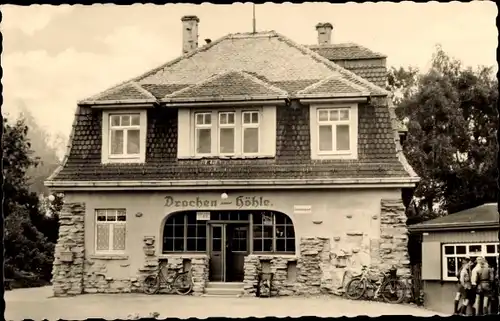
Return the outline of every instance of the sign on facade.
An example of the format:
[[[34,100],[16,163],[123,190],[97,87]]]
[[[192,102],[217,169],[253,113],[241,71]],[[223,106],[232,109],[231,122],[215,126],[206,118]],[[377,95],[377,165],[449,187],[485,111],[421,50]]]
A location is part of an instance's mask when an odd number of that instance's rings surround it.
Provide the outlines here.
[[[312,212],[312,206],[310,205],[294,205],[294,214],[311,214]]]
[[[196,219],[199,221],[205,221],[210,220],[210,212],[197,212],[196,215]]]
[[[165,207],[182,208],[212,208],[231,207],[240,209],[245,208],[264,208],[272,206],[271,202],[267,199],[261,196],[243,196],[241,195],[236,197],[233,201],[229,199],[224,200],[201,198],[203,197],[197,197],[190,199],[177,199],[171,196],[165,196]]]

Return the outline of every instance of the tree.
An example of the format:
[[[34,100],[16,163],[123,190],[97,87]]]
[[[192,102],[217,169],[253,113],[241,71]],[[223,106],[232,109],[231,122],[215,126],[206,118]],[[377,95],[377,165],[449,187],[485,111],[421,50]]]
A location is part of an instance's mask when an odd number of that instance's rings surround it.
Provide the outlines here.
[[[496,166],[495,153],[498,145],[495,137],[498,126],[498,117],[495,106],[498,99],[497,82],[492,76],[490,68],[480,67],[476,70],[469,68],[463,68],[459,61],[448,56],[439,46],[433,56],[431,69],[425,75],[417,75],[412,71],[400,69],[400,73],[392,73],[398,77],[402,77],[404,81],[393,80],[394,88],[403,87],[401,98],[397,109],[400,119],[408,118],[408,135],[404,145],[404,152],[409,162],[422,179],[415,192],[417,216],[412,218],[418,221],[434,216],[457,211],[495,200],[497,195],[496,180]],[[440,203],[442,211],[435,207]]]
[[[9,124],[7,119],[3,119],[3,156],[2,160],[4,172],[4,204],[5,230],[4,244],[5,252],[5,276],[16,280],[23,285],[38,285],[33,283],[42,281],[49,282],[51,278],[54,245],[37,227],[33,221],[44,222],[44,214],[39,212],[40,206],[37,195],[28,190],[27,172],[30,167],[36,166],[37,162],[33,157],[30,144],[27,139],[28,127],[24,124],[23,120],[19,120],[13,124]]]

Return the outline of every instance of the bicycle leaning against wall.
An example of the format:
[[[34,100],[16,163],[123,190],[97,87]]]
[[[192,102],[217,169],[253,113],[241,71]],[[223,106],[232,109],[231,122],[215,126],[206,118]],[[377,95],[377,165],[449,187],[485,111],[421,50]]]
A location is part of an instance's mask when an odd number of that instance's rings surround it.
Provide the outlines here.
[[[185,295],[191,292],[193,287],[193,283],[191,273],[191,269],[181,272],[175,272],[166,274],[162,271],[166,270],[168,271],[166,263],[160,263],[155,271],[153,275],[150,275],[146,277],[143,283],[143,287],[144,293],[149,294],[155,294],[159,292],[160,288],[164,285],[168,293],[172,293],[174,292],[180,295]]]
[[[394,267],[385,272],[381,272],[378,279],[375,279],[369,275],[369,271],[367,266],[363,265],[361,274],[354,276],[347,284],[345,293],[348,299],[359,300],[366,292],[368,288],[375,289],[374,298],[381,296],[385,302],[399,304],[404,300],[406,289],[405,285],[397,276],[397,269]]]

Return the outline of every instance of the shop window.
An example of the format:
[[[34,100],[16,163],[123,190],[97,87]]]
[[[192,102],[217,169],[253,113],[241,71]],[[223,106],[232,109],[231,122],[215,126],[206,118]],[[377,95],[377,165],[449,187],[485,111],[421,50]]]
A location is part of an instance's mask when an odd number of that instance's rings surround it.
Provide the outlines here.
[[[185,212],[174,214],[168,218],[165,224],[163,238],[163,252],[205,252],[207,240],[206,231],[207,230],[206,221],[198,221],[196,218],[196,212]]]
[[[471,244],[444,244],[442,254],[443,252],[443,272],[442,279],[448,281],[453,281],[457,280],[457,276],[458,270],[462,263],[465,257],[469,257],[474,261],[477,257],[482,256],[488,261],[489,265],[496,269],[498,264],[497,257],[498,259],[498,243],[475,243]]]
[[[295,237],[294,228],[291,219],[283,213],[275,212],[252,213],[253,223],[253,248],[254,252],[260,252],[295,253]]]

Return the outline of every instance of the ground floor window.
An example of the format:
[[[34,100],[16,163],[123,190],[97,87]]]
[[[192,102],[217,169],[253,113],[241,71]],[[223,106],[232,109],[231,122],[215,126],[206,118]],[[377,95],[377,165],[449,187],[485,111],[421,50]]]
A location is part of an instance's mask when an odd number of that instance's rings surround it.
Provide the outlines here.
[[[96,253],[121,253],[125,251],[126,229],[126,209],[96,209],[96,230],[95,237],[96,235],[95,245]]]
[[[465,257],[469,257],[473,260],[480,256],[485,257],[489,264],[491,266],[496,270],[498,265],[499,243],[497,242],[490,243],[472,243],[450,244],[443,244],[443,274],[442,276],[443,280],[452,281],[457,280],[457,276],[458,270],[462,263],[462,261]]]
[[[234,236],[230,240],[233,250],[241,252],[248,251],[247,242],[247,238],[250,238],[254,253],[295,253],[295,236],[293,224],[290,218],[286,215],[282,213],[273,211],[221,211],[203,212],[203,219],[200,219],[200,212],[192,211],[185,211],[172,214],[166,220],[163,233],[163,253],[180,252],[206,252],[208,249],[209,225],[213,223],[228,222],[235,222],[248,224],[248,228],[251,233],[246,233],[245,228],[240,231],[236,228]]]

